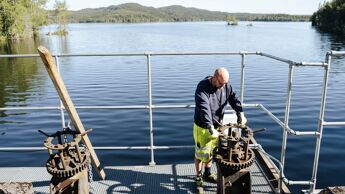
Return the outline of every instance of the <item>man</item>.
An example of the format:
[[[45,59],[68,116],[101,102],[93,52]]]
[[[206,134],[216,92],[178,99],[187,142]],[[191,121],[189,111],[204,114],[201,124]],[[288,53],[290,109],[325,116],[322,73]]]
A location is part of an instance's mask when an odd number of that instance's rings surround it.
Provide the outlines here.
[[[195,105],[194,124],[193,133],[195,144],[195,158],[196,180],[197,192],[202,194],[203,190],[202,183],[203,185],[203,181],[213,182],[217,182],[217,176],[211,172],[212,158],[213,149],[216,147],[218,133],[217,129],[222,121],[227,103],[236,111],[238,124],[246,124],[246,119],[243,113],[241,102],[238,100],[229,83],[229,73],[225,68],[221,67],[221,68],[216,69],[214,75],[207,77],[201,81],[199,83],[196,89],[195,96]],[[202,176],[202,168],[203,164],[205,165],[204,172]]]

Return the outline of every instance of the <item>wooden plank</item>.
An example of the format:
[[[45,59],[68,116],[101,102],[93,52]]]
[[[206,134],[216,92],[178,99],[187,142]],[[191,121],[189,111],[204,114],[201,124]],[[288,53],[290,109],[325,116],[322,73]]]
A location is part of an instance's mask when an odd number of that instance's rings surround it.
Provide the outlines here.
[[[59,73],[52,57],[48,49],[42,46],[38,46],[38,51],[48,73],[54,85],[63,104],[75,128],[81,133],[85,133],[85,129],[71,99],[63,81]],[[87,134],[82,137],[82,141],[89,150],[93,167],[95,168],[100,178],[104,180],[106,177],[104,170],[99,161],[95,151],[93,147]]]

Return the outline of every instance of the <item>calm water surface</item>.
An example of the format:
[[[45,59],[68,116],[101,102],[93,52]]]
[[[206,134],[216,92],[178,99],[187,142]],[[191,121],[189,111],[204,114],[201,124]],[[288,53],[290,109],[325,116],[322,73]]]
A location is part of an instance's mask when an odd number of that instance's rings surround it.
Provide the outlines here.
[[[248,27],[245,22],[237,26],[228,26],[220,22],[198,23],[109,24],[69,24],[69,35],[65,37],[48,36],[44,35],[47,31],[52,31],[56,28],[50,25],[42,29],[42,34],[39,39],[0,44],[0,54],[25,54],[36,53],[37,45],[43,45],[50,49],[52,53],[91,53],[160,52],[217,52],[260,51],[296,61],[310,61],[319,62],[324,60],[326,52],[330,50],[345,50],[345,41],[319,32],[312,28],[310,23],[276,23],[254,22],[252,27]],[[74,57],[60,59],[60,71],[76,106],[95,105],[147,105],[146,57]],[[239,91],[241,57],[237,56],[153,56],[152,61],[153,73],[153,103],[157,105],[186,104],[194,104],[194,91],[198,82],[206,76],[211,74],[216,67],[225,66],[230,70],[231,82],[236,91]],[[0,107],[58,106],[59,102],[56,92],[39,58],[24,59],[0,59]],[[85,127],[95,129],[90,136],[94,146],[149,146],[148,110],[87,110],[83,109],[78,111]],[[261,103],[283,121],[287,86],[288,65],[258,56],[247,56],[246,74],[245,103]],[[59,110],[37,111],[20,110],[22,111],[0,111],[0,147],[42,146],[44,137],[37,132],[38,128],[50,134],[61,128]],[[293,88],[290,119],[290,127],[296,130],[305,131],[316,130],[319,112],[323,72],[322,68],[294,68]],[[343,127],[325,127],[318,174],[318,187],[345,184],[345,170],[344,166],[345,152],[345,132]],[[155,145],[192,145],[193,109],[153,109]],[[288,137],[286,172],[287,178],[294,180],[306,180],[311,177],[315,143],[315,137],[293,137]],[[344,58],[334,58],[329,77],[329,86],[325,117],[325,121],[343,121],[345,109],[345,65]],[[256,135],[257,140],[263,145],[268,153],[280,158],[282,129],[264,113],[255,109],[246,108],[245,113],[252,128],[266,127],[268,131]],[[150,159],[149,151],[97,151],[103,165],[147,165]],[[43,166],[47,157],[46,152],[1,152],[0,166]],[[156,150],[156,164],[193,162],[193,149]]]

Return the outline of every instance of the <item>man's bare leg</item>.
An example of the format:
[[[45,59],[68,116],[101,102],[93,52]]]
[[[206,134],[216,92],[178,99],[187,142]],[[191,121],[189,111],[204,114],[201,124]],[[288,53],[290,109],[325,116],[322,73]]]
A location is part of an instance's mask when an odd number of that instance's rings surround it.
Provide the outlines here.
[[[195,164],[196,174],[197,176],[201,176],[202,169],[203,165],[203,162],[201,160],[195,159]]]

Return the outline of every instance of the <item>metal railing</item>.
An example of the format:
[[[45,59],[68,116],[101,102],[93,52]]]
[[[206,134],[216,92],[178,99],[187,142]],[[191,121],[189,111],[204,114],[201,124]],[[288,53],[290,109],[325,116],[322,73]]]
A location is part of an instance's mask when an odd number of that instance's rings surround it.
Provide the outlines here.
[[[151,154],[151,159],[149,165],[155,165],[154,154],[154,150],[159,149],[193,148],[193,145],[171,146],[154,146],[152,110],[158,108],[192,108],[196,106],[192,105],[154,105],[152,102],[152,88],[151,59],[152,56],[178,56],[185,55],[192,56],[203,55],[207,56],[218,55],[237,55],[241,56],[241,70],[240,93],[240,100],[244,107],[251,108],[258,108],[264,112],[274,121],[283,128],[283,136],[281,154],[280,160],[270,157],[279,164],[279,168],[275,167],[279,172],[279,176],[278,192],[280,192],[282,187],[283,182],[290,185],[298,184],[299,185],[310,185],[309,193],[314,193],[315,191],[317,172],[321,142],[323,130],[323,126],[334,126],[345,125],[345,122],[328,122],[324,121],[324,113],[326,101],[329,70],[331,63],[331,56],[345,56],[345,51],[331,51],[326,54],[325,62],[296,62],[268,54],[259,52],[215,52],[193,53],[154,53],[150,52],[144,53],[110,53],[88,54],[54,54],[56,64],[59,70],[59,57],[79,57],[102,56],[141,56],[146,57],[147,67],[148,99],[148,105],[116,106],[76,106],[77,109],[149,109],[149,122],[150,144],[149,146],[95,147],[94,148],[98,150],[108,150],[149,149]],[[246,58],[249,55],[256,55],[261,56],[285,63],[289,65],[288,82],[284,122],[280,120],[271,112],[261,104],[244,104],[244,90]],[[293,67],[324,67],[324,72],[323,85],[319,118],[318,129],[315,131],[295,131],[289,127],[289,117],[292,87]],[[301,181],[296,181],[288,180],[284,174],[284,170],[287,142],[287,135],[302,136],[313,136],[317,137],[315,151],[312,176],[311,180]],[[62,126],[65,127],[64,108],[60,101],[60,106],[54,107],[10,107],[0,108],[0,110],[52,110],[57,109],[61,111],[61,116]],[[1,147],[0,151],[17,151],[40,150],[45,150],[45,147]],[[26,55],[0,55],[0,58],[13,58],[36,57],[40,56],[37,54],[28,54]],[[261,148],[261,145],[251,145],[254,147]]]

